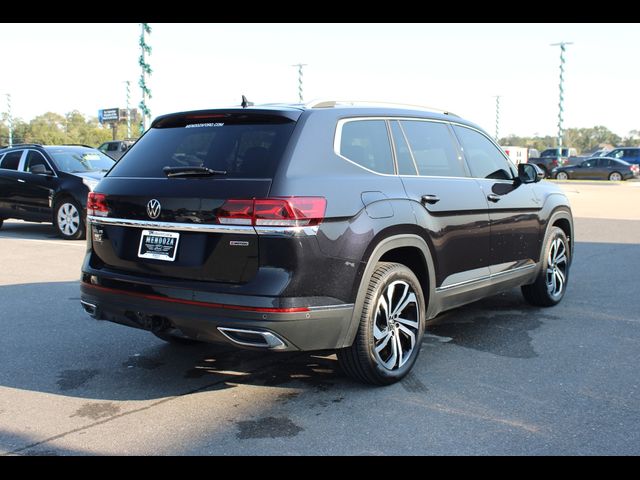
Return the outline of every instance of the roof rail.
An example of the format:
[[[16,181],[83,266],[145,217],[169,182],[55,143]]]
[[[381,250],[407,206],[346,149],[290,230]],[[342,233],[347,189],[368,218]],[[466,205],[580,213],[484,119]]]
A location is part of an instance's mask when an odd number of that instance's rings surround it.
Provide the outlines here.
[[[25,147],[31,146],[38,147],[42,147],[42,145],[37,143],[14,143],[10,146],[5,146],[1,148],[3,148]]]
[[[62,146],[78,146],[90,148],[96,148],[85,144],[70,143],[66,143],[64,144],[59,145]]]
[[[332,108],[341,105],[365,106],[369,105],[373,106],[378,105],[392,107],[394,106],[399,107],[409,107],[422,109],[431,111],[440,112],[444,114],[458,117],[460,116],[450,111],[432,107],[413,104],[396,103],[392,102],[375,101],[353,100],[339,100],[320,99],[316,100],[313,100],[304,105],[307,108]]]

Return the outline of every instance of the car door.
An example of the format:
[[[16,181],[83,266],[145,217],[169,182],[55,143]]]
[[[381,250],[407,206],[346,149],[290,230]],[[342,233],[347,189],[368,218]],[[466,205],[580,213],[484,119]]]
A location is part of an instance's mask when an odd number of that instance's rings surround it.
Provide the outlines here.
[[[591,159],[582,162],[579,166],[572,171],[572,177],[575,179],[588,179],[592,178],[594,174],[593,172],[595,168],[596,163],[596,159]]]
[[[18,171],[22,163],[23,150],[17,150],[5,153],[0,164],[0,215],[6,218],[21,218],[18,212],[18,202],[19,186],[25,181],[20,178]]]
[[[17,199],[23,217],[35,220],[43,220],[48,221],[51,217],[51,209],[50,202],[56,185],[57,177],[52,167],[40,152],[33,150],[27,150],[25,159],[18,173],[19,181]],[[51,174],[47,175],[33,173],[32,168],[37,165],[41,165]]]
[[[459,141],[471,175],[480,186],[489,205],[491,245],[490,252],[490,271],[493,276],[518,269],[530,268],[539,260],[540,246],[540,221],[539,214],[543,203],[535,192],[535,184],[526,184],[515,182],[516,172],[514,167],[498,146],[483,133],[473,128],[460,125],[453,125],[453,129]]]
[[[423,230],[435,252],[436,289],[447,289],[488,277],[490,238],[488,205],[477,183],[470,177],[449,127],[446,123],[424,120],[389,120],[389,126],[392,133],[399,174],[409,199],[414,200],[414,210],[418,224]]]
[[[613,166],[610,160],[606,158],[597,158],[596,161],[596,165],[594,169],[594,179],[608,179],[610,173],[614,171]]]

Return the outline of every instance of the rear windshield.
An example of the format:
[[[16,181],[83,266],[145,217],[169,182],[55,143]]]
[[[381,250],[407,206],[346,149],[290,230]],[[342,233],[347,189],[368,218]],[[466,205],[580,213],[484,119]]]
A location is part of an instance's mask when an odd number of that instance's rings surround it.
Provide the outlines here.
[[[164,178],[163,167],[179,167],[202,166],[227,172],[225,178],[272,178],[279,161],[295,126],[295,122],[281,119],[280,123],[229,123],[224,121],[217,123],[203,123],[150,129],[128,152],[115,166],[109,174],[110,177],[131,177]]]

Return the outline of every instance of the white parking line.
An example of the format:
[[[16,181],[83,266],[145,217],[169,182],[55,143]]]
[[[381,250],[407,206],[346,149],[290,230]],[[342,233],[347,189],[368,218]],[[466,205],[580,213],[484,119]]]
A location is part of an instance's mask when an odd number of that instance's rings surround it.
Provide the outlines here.
[[[7,236],[0,235],[0,239],[4,239],[24,241],[38,242],[50,244],[56,244],[68,246],[79,246],[84,248],[87,244],[84,242],[78,242],[78,243],[71,241],[62,241],[50,240],[34,239],[22,238]]]

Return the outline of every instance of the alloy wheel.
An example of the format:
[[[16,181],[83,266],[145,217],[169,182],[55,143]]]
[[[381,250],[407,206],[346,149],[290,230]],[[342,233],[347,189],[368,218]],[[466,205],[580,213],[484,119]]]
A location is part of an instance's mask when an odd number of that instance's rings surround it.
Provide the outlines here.
[[[69,236],[75,235],[80,225],[80,216],[76,207],[70,203],[63,203],[58,210],[57,220],[59,229],[64,235]]]
[[[373,325],[374,347],[374,354],[379,364],[390,370],[399,369],[409,360],[416,346],[416,341],[419,331],[419,320],[420,316],[419,305],[415,293],[410,285],[406,281],[398,280],[388,285],[378,300]]]
[[[557,238],[552,242],[547,261],[546,280],[547,291],[551,297],[555,299],[561,296],[566,285],[566,276],[568,264],[567,262],[566,247],[561,238]]]

